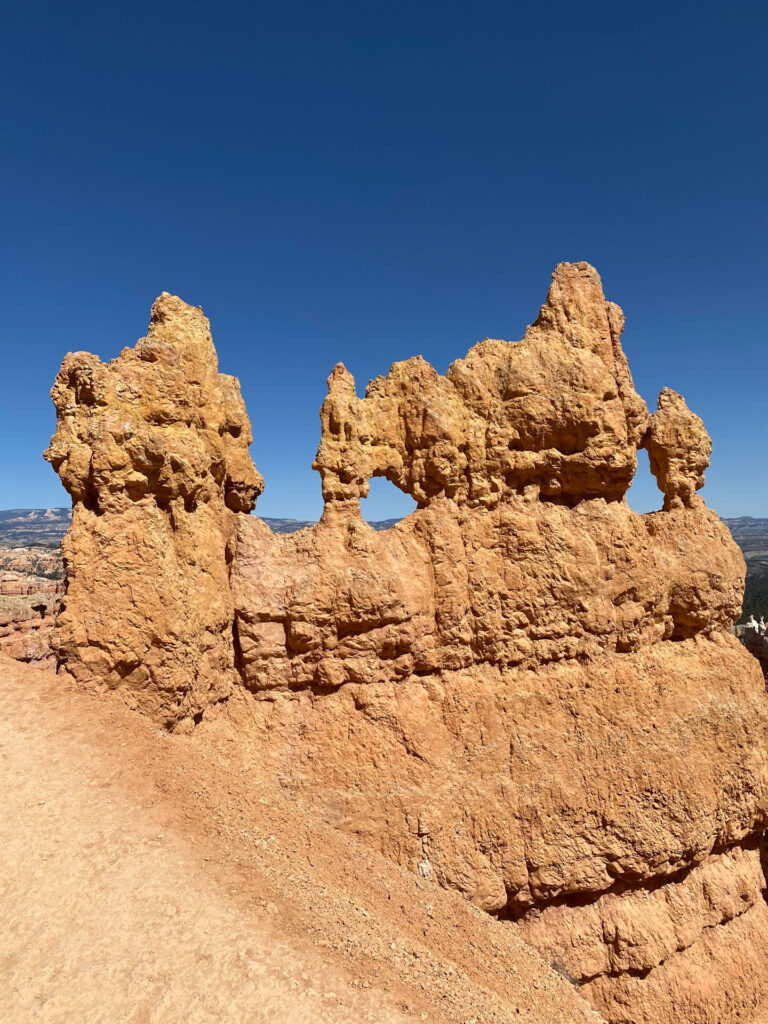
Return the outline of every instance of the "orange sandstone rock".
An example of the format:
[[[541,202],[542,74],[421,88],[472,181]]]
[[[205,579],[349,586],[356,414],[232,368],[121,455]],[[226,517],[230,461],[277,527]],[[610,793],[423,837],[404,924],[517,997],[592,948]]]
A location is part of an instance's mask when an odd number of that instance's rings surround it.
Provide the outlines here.
[[[237,512],[250,512],[264,484],[249,458],[250,426],[236,379],[219,373],[208,322],[201,311],[164,292],[153,306],[148,336],[107,364],[84,352],[67,355],[51,392],[58,415],[58,427],[46,455],[73,498],[73,522],[62,546],[69,587],[54,636],[54,652],[78,680],[123,689],[133,703],[167,725],[198,713],[211,702],[228,696],[236,679],[232,635],[233,608],[228,585],[227,546],[232,536]]]
[[[421,875],[463,892],[476,905],[507,920],[577,984],[609,1021],[656,1024],[743,1021],[768,994],[768,982],[754,964],[767,955],[762,834],[768,823],[768,706],[760,667],[728,632],[739,613],[744,583],[744,560],[724,525],[697,496],[710,455],[709,436],[681,397],[665,388],[652,417],[636,392],[620,343],[623,315],[604,299],[599,277],[588,264],[559,265],[540,315],[519,343],[484,340],[441,376],[419,357],[396,365],[358,398],[352,376],[340,365],[331,374],[316,462],[326,503],[321,522],[294,535],[274,535],[248,511],[262,485],[248,458],[249,427],[232,379],[219,377],[203,314],[166,295],[156,305],[149,337],[105,367],[92,356],[68,356],[54,390],[60,424],[48,455],[74,497],[76,515],[65,547],[70,583],[55,642],[59,660],[79,679],[114,686],[163,724],[191,729],[191,718],[237,690],[252,695],[231,711],[256,766],[328,820]],[[362,521],[359,505],[372,476],[384,476],[417,500],[417,512],[382,534]],[[643,444],[665,497],[663,511],[641,516],[624,500]],[[717,999],[701,981],[708,973],[719,980]]]
[[[700,501],[694,493],[704,485],[705,471],[709,465],[712,448],[711,440],[700,418],[689,410],[683,397],[669,388],[663,388],[659,396],[657,410],[651,418],[650,425],[645,441],[645,446],[648,450],[651,469],[664,496],[664,508],[668,510],[678,507],[692,507],[695,501]]]
[[[645,405],[637,395],[619,341],[623,318],[619,309],[604,300],[597,272],[586,264],[558,265],[547,302],[521,342],[515,344],[487,339],[451,365],[444,378],[419,357],[394,365],[387,376],[371,382],[364,399],[356,398],[352,376],[339,364],[329,379],[329,392],[321,413],[323,434],[315,465],[321,474],[325,501],[366,497],[371,476],[384,476],[415,498],[421,508],[440,495],[473,507],[491,507],[510,494],[532,486],[544,498],[572,505],[589,498],[620,499],[630,485],[636,466],[636,451],[649,419]]]

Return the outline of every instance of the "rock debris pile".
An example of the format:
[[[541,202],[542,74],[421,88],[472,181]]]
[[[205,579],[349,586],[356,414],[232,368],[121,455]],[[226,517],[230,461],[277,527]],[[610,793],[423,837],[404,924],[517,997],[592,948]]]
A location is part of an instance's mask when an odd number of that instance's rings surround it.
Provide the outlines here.
[[[73,498],[73,521],[63,549],[69,584],[53,640],[57,659],[81,684],[109,688],[168,728],[190,732],[212,706],[226,702],[264,771],[322,817],[423,876],[456,890],[524,935],[614,1024],[748,1021],[768,994],[768,911],[761,842],[768,820],[768,703],[759,666],[732,634],[744,587],[744,561],[729,532],[698,496],[712,449],[707,431],[679,394],[665,388],[652,415],[636,392],[620,342],[624,315],[604,298],[597,271],[583,263],[557,266],[546,303],[519,343],[485,339],[441,376],[420,357],[396,364],[359,399],[352,376],[339,364],[330,375],[317,460],[326,508],[318,525],[278,536],[250,513],[264,484],[249,457],[250,427],[236,380],[219,373],[206,317],[165,292],[154,305],[148,336],[108,364],[82,352],[66,357],[53,390],[59,426],[46,455]],[[417,512],[378,534],[362,520],[359,503],[374,476],[384,476],[417,501]],[[662,511],[639,516],[624,501],[643,446],[664,497]]]

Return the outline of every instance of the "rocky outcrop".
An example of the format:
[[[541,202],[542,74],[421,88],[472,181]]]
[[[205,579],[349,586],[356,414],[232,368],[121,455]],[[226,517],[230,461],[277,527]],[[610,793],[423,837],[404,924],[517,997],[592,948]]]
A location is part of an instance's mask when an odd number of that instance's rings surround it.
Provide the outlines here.
[[[695,503],[702,501],[695,494],[704,484],[706,470],[709,465],[712,448],[711,440],[700,418],[689,410],[683,397],[669,388],[663,388],[659,396],[657,410],[652,417],[645,441],[651,469],[664,496],[664,510],[693,507]]]
[[[21,617],[5,623],[0,622],[0,654],[19,662],[30,663],[37,667],[56,668],[56,662],[52,649],[52,640],[54,621],[53,617],[43,617],[36,614],[30,618]]]
[[[39,666],[54,667],[55,663],[51,646],[52,631],[55,617],[58,612],[64,587],[63,581],[34,575],[26,572],[4,571],[0,573],[0,653],[19,661],[34,663]],[[39,566],[41,560],[27,549],[13,549],[6,551],[0,549],[0,568],[5,561],[23,568],[30,565]],[[43,555],[44,564],[48,564],[47,556]]]
[[[264,484],[249,459],[250,427],[236,379],[219,373],[208,322],[201,311],[164,292],[153,306],[148,336],[107,364],[86,353],[69,354],[51,391],[58,418],[57,431],[46,454],[73,499],[73,522],[61,548],[67,573],[67,592],[54,637],[55,655],[79,681],[122,689],[135,705],[162,722],[200,713],[210,702],[228,697],[235,677],[232,633],[233,607],[229,590],[227,549],[233,535],[236,513],[250,511]]]
[[[229,378],[219,377],[203,314],[166,295],[156,305],[149,337],[108,365],[83,354],[67,357],[54,390],[60,424],[48,455],[75,499],[74,521],[65,547],[70,583],[55,642],[58,658],[78,679],[121,688],[126,698],[168,726],[189,731],[214,703],[236,693],[228,711],[249,750],[249,763],[318,813],[414,871],[456,890],[518,930],[581,988],[609,1021],[657,1024],[746,1020],[768,991],[757,963],[766,957],[762,832],[768,824],[768,704],[760,668],[729,631],[740,610],[745,564],[728,531],[697,495],[710,456],[710,438],[679,395],[665,389],[652,417],[636,392],[620,343],[622,312],[603,297],[599,276],[588,264],[560,264],[540,315],[519,343],[484,340],[441,376],[420,358],[397,364],[358,399],[351,374],[336,366],[321,414],[323,433],[316,459],[326,505],[320,524],[280,537],[246,512],[262,486],[247,456],[248,424]],[[372,476],[384,476],[416,499],[418,510],[390,530],[378,533],[361,519],[359,502]],[[643,445],[665,498],[662,511],[641,517],[624,500]],[[704,982],[717,977],[717,998]]]
[[[508,496],[532,487],[542,498],[571,506],[590,498],[621,499],[630,485],[636,466],[636,451],[649,420],[645,405],[635,392],[619,339],[624,320],[619,308],[603,299],[599,277],[587,264],[558,267],[546,305],[520,344],[487,339],[474,347],[465,359],[453,362],[444,378],[419,357],[394,365],[387,376],[371,383],[364,399],[357,399],[352,376],[339,364],[330,376],[328,396],[321,412],[323,435],[315,465],[321,475],[326,503],[366,497],[371,476],[385,476],[424,507],[441,496],[467,507],[493,507]]]
[[[6,572],[0,575],[0,597],[29,597],[37,595],[48,596],[63,592],[63,582],[44,578],[30,576],[19,573]]]

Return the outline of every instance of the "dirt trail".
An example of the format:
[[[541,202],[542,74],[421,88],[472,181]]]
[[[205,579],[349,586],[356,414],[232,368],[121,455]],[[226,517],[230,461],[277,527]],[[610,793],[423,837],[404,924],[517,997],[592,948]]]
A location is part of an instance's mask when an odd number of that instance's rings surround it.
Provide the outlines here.
[[[573,989],[509,932],[452,895],[411,876],[306,815],[249,776],[226,729],[188,738],[167,736],[108,697],[77,693],[58,677],[0,658],[0,1013],[2,1022],[176,1024],[247,1022],[356,1024],[419,1021],[483,1024],[509,1020],[541,1023],[597,1020]]]
[[[122,788],[118,767],[71,733],[82,725],[52,714],[53,722],[41,722],[35,703],[7,685],[2,687],[0,748],[4,827],[0,856],[3,930],[0,940],[3,983],[0,989],[0,1014],[4,1021],[181,1021],[256,1020],[292,1022],[402,1020],[382,995],[364,997],[318,961],[277,940],[257,913],[244,913],[220,886],[201,870],[187,844],[167,829],[140,780],[130,797]]]

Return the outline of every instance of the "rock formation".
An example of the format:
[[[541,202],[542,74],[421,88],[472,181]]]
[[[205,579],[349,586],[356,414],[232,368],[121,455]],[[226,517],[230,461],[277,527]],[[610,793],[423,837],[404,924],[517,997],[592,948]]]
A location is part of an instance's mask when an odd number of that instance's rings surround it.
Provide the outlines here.
[[[41,549],[41,555],[34,549],[0,549],[0,653],[19,661],[32,662],[38,666],[55,667],[51,643],[54,618],[58,611],[64,587],[63,581],[39,576],[24,570],[28,568],[53,565],[56,559],[55,553]],[[9,564],[17,567],[19,571],[10,571],[4,567]]]
[[[683,397],[669,388],[663,388],[659,396],[657,410],[652,418],[645,442],[648,451],[651,469],[664,496],[664,509],[691,508],[699,500],[695,492],[703,486],[706,470],[709,465],[712,448],[711,441],[701,419],[688,409]]]
[[[7,622],[0,621],[0,654],[19,662],[30,663],[39,668],[56,668],[56,660],[52,651],[52,640],[54,619],[36,614],[28,618],[21,611],[16,618]]]
[[[48,455],[74,499],[74,517],[64,550],[70,582],[55,641],[58,660],[80,680],[114,687],[161,723],[187,731],[216,702],[227,698],[255,765],[327,819],[423,876],[463,892],[478,906],[508,921],[576,983],[609,1021],[655,1024],[744,1021],[767,995],[768,919],[760,835],[768,824],[768,703],[759,666],[729,632],[740,610],[745,562],[724,526],[697,495],[711,451],[707,433],[679,395],[665,389],[653,416],[637,394],[620,344],[622,312],[604,299],[598,274],[587,264],[560,264],[538,318],[519,343],[484,340],[441,376],[419,358],[396,364],[358,399],[351,374],[338,365],[330,376],[317,458],[326,508],[318,525],[282,537],[248,514],[262,485],[248,458],[249,426],[234,382],[220,375],[203,314],[164,294],[154,308],[149,337],[106,366],[90,355],[68,355],[53,391],[60,422]],[[362,520],[359,503],[372,476],[384,476],[417,500],[417,512],[380,534]],[[624,501],[643,445],[665,498],[662,511],[639,516]]]
[[[159,720],[173,721],[181,715],[195,716],[211,702],[228,697],[235,677],[227,551],[235,526],[236,513],[251,511],[264,484],[249,458],[250,426],[236,379],[219,373],[208,323],[202,312],[163,292],[153,306],[148,336],[107,364],[86,352],[67,355],[51,392],[58,416],[57,431],[46,454],[73,499],[73,523],[61,547],[69,585],[54,639],[55,655],[79,681],[122,688],[136,705]]]

